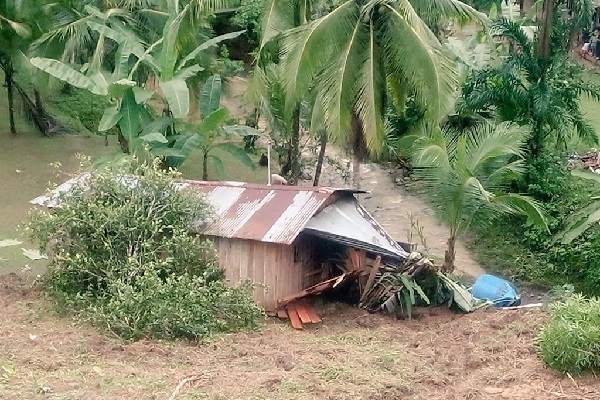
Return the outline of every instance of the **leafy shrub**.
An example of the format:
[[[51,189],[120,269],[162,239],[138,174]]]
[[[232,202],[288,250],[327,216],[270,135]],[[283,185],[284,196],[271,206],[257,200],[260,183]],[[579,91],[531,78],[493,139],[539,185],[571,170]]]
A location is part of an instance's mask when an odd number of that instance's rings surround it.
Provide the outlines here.
[[[475,229],[475,237],[471,242],[472,249],[477,253],[484,267],[516,280],[547,286],[573,284],[577,291],[590,295],[600,295],[600,272],[596,261],[600,256],[600,229],[590,229],[569,244],[563,244],[554,235],[564,229],[567,217],[588,204],[591,196],[595,195],[593,187],[589,185],[583,185],[571,175],[564,166],[565,159],[557,156],[545,156],[539,158],[529,172],[527,186],[521,189],[540,202],[546,216],[551,233],[530,224],[525,224],[513,218],[496,222],[492,225],[479,224]]]
[[[125,338],[158,337],[201,338],[215,332],[226,332],[256,327],[262,313],[252,300],[250,285],[230,289],[225,285],[223,272],[219,269],[212,244],[206,240],[201,241],[190,234],[192,224],[211,218],[211,209],[205,199],[191,190],[180,190],[171,183],[175,173],[162,171],[157,163],[137,165],[129,160],[112,169],[90,173],[89,178],[77,184],[69,194],[60,196],[60,206],[49,212],[35,211],[27,228],[31,237],[39,242],[41,249],[50,253],[51,265],[45,277],[45,286],[62,310],[76,312],[81,318],[108,329]]]
[[[46,100],[63,115],[75,120],[92,133],[96,133],[101,119],[105,110],[110,104],[108,100],[92,94],[87,91],[75,88],[71,88],[68,92],[57,92],[46,96]],[[76,131],[77,126],[71,127]]]
[[[596,371],[600,370],[600,299],[596,298],[588,299],[580,295],[574,295],[565,301],[555,304],[552,309],[552,317],[550,321],[542,330],[537,341],[540,356],[549,367],[566,372],[582,372],[587,370]]]
[[[242,0],[239,5],[232,20],[233,24],[247,31],[246,33],[249,39],[253,44],[257,45],[260,39],[261,29],[261,18],[264,6],[264,0]]]

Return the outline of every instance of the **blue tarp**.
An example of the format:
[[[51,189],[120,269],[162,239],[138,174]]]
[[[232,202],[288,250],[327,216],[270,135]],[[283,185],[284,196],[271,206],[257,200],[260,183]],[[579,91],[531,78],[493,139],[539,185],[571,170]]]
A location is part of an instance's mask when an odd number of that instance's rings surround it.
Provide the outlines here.
[[[501,278],[488,274],[486,274],[479,277],[471,288],[471,294],[478,299],[487,300],[491,301],[495,307],[507,307],[520,305],[521,301],[516,289],[511,283]]]

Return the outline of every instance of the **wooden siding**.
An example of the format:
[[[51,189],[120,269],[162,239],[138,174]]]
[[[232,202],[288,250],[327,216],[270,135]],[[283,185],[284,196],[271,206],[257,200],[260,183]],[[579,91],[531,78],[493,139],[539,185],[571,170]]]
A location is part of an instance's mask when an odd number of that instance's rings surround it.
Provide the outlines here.
[[[225,271],[226,277],[230,284],[235,285],[245,280],[249,279],[255,284],[254,297],[256,301],[264,307],[267,312],[275,311],[278,299],[297,292],[303,289],[303,270],[301,261],[294,263],[294,246],[241,239],[231,239],[216,237],[211,237],[218,251],[220,265]]]

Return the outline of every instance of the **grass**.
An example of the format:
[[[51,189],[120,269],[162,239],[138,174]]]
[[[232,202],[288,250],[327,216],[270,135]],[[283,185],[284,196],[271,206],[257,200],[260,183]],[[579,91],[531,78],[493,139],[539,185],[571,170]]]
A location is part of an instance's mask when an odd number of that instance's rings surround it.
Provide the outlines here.
[[[595,100],[583,95],[580,101],[582,111],[584,112],[586,118],[591,125],[595,129],[597,134],[600,135],[600,103]],[[584,77],[591,82],[599,86],[600,86],[600,72],[596,68],[592,69],[588,69],[584,74]],[[590,146],[587,144],[579,142],[572,143],[572,150],[579,152],[584,152],[589,150]]]
[[[554,388],[570,398],[591,399],[600,388],[600,382],[590,377],[570,379],[547,370],[535,354],[535,333],[548,316],[541,311],[492,311],[462,316],[451,313],[447,308],[420,310],[414,321],[400,321],[338,304],[324,304],[317,308],[324,322],[301,331],[294,330],[286,323],[271,318],[261,331],[217,336],[204,345],[180,341],[171,342],[144,340],[134,343],[127,343],[48,312],[48,304],[25,286],[15,276],[11,282],[0,279],[0,304],[4,305],[0,320],[0,398],[23,398],[114,400],[126,398],[167,399],[181,380],[193,376],[195,381],[183,386],[176,400],[209,399],[301,400],[316,399],[433,399],[491,399],[489,391],[502,391],[500,398],[523,399],[538,398],[559,399],[548,392]],[[38,393],[43,387],[50,391],[44,396]]]

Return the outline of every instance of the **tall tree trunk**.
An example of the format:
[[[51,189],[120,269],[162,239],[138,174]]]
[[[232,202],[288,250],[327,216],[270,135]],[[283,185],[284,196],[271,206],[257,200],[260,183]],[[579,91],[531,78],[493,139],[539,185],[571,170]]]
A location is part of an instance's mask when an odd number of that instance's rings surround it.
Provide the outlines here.
[[[550,54],[551,36],[553,23],[554,13],[554,0],[544,0],[542,14],[542,23],[540,29],[538,48],[538,56],[546,61],[548,59]]]
[[[206,151],[203,155],[203,169],[202,178],[204,181],[208,181],[208,154]]]
[[[351,123],[351,135],[350,139],[353,157],[353,187],[356,191],[360,189],[360,163],[364,160],[367,151],[362,122],[357,114],[353,112]]]
[[[290,145],[290,155],[289,159],[290,163],[290,170],[289,183],[292,185],[297,185],[300,177],[301,171],[300,141],[300,103],[295,108],[292,117],[292,135]]]
[[[452,234],[447,241],[447,248],[445,252],[444,262],[441,268],[442,272],[453,272],[455,268],[455,261],[456,253],[455,249],[456,237]]]
[[[11,64],[9,60],[6,64],[5,75],[5,85],[7,89],[9,118],[10,130],[13,135],[16,135],[17,133],[14,116],[14,94],[13,75],[14,71]]]
[[[540,122],[535,122],[533,128],[532,133],[527,142],[527,146],[529,153],[527,159],[530,163],[538,158],[542,153],[543,149],[544,139],[543,124]]]
[[[118,139],[120,146],[122,150],[125,154],[129,154],[130,153],[129,144],[127,140],[119,129],[118,134]]]
[[[326,131],[322,129],[320,137],[320,148],[318,156],[314,179],[313,186],[318,186],[321,174],[325,153],[328,136]]]
[[[34,107],[35,109],[36,119],[38,127],[42,132],[44,134],[49,135],[52,127],[45,111],[41,94],[39,90],[34,87],[34,99],[35,103]]]

